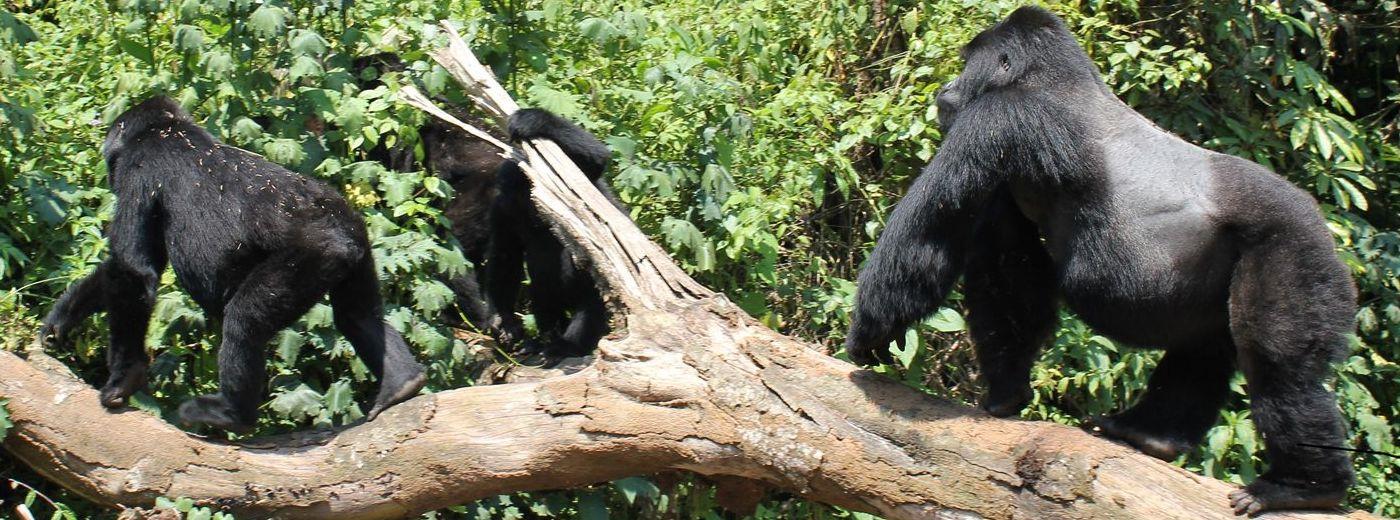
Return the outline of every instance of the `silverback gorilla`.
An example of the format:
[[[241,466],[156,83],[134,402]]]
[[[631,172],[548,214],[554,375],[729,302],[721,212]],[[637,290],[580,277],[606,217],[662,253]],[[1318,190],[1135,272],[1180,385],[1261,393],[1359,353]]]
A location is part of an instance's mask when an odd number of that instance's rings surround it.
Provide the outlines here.
[[[170,98],[154,97],[120,115],[108,131],[103,150],[117,203],[109,234],[109,256],[94,273],[64,293],[44,321],[40,335],[45,344],[61,343],[80,321],[99,310],[107,310],[110,335],[108,354],[109,378],[99,397],[105,407],[119,407],[144,384],[149,361],[143,345],[160,275],[169,260],[182,286],[210,317],[222,321],[222,342],[218,354],[220,392],[188,400],[178,409],[182,422],[242,432],[254,427],[266,380],[265,347],[273,335],[296,320],[329,292],[336,325],[379,381],[379,392],[367,417],[372,420],[383,410],[416,394],[426,381],[425,373],[398,332],[383,322],[381,296],[363,221],[340,194],[326,185],[294,173],[243,150],[219,143]]]
[[[1196,147],[1160,129],[1116,98],[1061,20],[1043,9],[1025,6],[977,36],[964,48],[965,70],[936,97],[945,142],[897,207],[861,275],[845,348],[863,366],[889,360],[888,344],[914,322],[936,310],[959,275],[963,275],[970,329],[986,390],[981,406],[995,417],[1017,414],[1029,400],[1029,372],[1038,348],[1053,331],[1058,297],[1095,329],[1118,341],[1166,350],[1141,401],[1119,414],[1092,421],[1098,430],[1155,456],[1171,460],[1198,443],[1216,419],[1236,366],[1246,373],[1253,419],[1263,434],[1270,468],[1249,486],[1230,494],[1235,513],[1253,515],[1265,510],[1336,507],[1353,478],[1350,460],[1340,452],[1307,445],[1342,446],[1345,432],[1333,397],[1323,385],[1353,326],[1356,292],[1312,198],[1257,163]]]

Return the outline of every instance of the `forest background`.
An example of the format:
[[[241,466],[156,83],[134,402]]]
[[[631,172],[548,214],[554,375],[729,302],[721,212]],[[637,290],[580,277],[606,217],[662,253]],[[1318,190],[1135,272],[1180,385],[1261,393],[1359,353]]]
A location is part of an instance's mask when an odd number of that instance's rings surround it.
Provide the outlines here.
[[[153,92],[174,95],[217,137],[339,187],[367,218],[392,322],[431,366],[430,391],[466,386],[490,351],[478,340],[442,325],[453,299],[442,279],[470,269],[450,237],[441,209],[452,189],[427,172],[390,172],[366,156],[376,146],[415,146],[424,114],[395,100],[398,87],[411,81],[433,96],[469,105],[445,72],[425,55],[445,42],[437,20],[451,20],[523,105],[544,107],[577,121],[607,141],[616,154],[610,179],[640,225],[696,277],[775,329],[839,351],[857,273],[896,201],[941,143],[932,97],[961,67],[958,51],[973,35],[1017,7],[1019,2],[876,0],[641,1],[635,0],[0,0],[0,342],[14,350],[32,341],[39,319],[66,286],[90,272],[106,253],[103,233],[113,202],[99,148],[107,122]],[[1054,4],[1120,97],[1159,125],[1205,147],[1263,163],[1316,196],[1361,293],[1356,333],[1334,386],[1349,426],[1351,446],[1376,453],[1356,453],[1358,479],[1347,505],[1400,517],[1400,457],[1400,423],[1400,292],[1400,7],[1395,0],[1164,2],[1088,0]],[[258,435],[343,424],[363,417],[355,402],[372,389],[365,369],[333,327],[328,306],[321,304],[271,345],[273,379]],[[1034,399],[1023,418],[1076,424],[1079,418],[1113,411],[1140,396],[1158,356],[1099,337],[1068,312],[1033,373]],[[633,477],[584,489],[509,495],[432,513],[429,518],[719,518],[711,487],[694,476]],[[168,418],[182,399],[214,389],[217,336],[167,272],[149,334],[154,378],[135,406]],[[880,370],[931,394],[972,403],[979,392],[958,294],[910,333],[896,365]],[[1233,399],[1200,447],[1176,462],[1194,472],[1247,484],[1261,471],[1261,442],[1250,421],[1242,378],[1235,378]],[[112,517],[0,453],[0,479],[40,518]],[[55,354],[91,383],[102,381],[105,326],[99,318],[85,327],[73,350]],[[760,505],[757,518],[869,518],[777,494]],[[358,70],[355,57],[396,52],[408,67],[373,83],[377,70]],[[171,496],[163,501],[191,519],[225,516]],[[9,424],[0,400],[0,436]]]

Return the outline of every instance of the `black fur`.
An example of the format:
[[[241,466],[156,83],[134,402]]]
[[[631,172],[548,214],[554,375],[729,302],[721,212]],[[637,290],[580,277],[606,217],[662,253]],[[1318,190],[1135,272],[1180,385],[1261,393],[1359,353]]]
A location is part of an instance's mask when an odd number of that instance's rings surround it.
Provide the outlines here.
[[[445,209],[454,237],[475,269],[471,275],[446,280],[456,295],[456,304],[467,322],[492,333],[504,347],[556,356],[584,355],[591,352],[608,328],[606,307],[591,275],[575,262],[575,256],[536,213],[529,199],[530,183],[515,164],[506,160],[495,146],[450,124],[432,118],[418,129],[424,152],[422,165],[449,183],[456,193]],[[512,116],[507,122],[509,138],[517,142],[537,138],[554,140],[613,204],[626,211],[602,177],[612,156],[606,145],[582,128],[542,109],[523,109]],[[365,89],[379,85],[382,72],[404,70],[401,60],[394,54],[377,54],[356,59],[352,67]],[[529,299],[540,336],[528,341],[516,312],[520,288],[528,270],[531,280]],[[398,171],[413,171],[412,153],[407,148],[388,149],[381,146],[369,152],[370,158]],[[491,128],[466,110],[448,103],[450,114],[478,128]]]
[[[555,236],[529,199],[530,183],[514,161],[506,161],[499,167],[496,185],[498,193],[491,208],[491,238],[487,255],[485,292],[493,329],[502,343],[511,344],[524,339],[524,330],[514,311],[525,268],[531,277],[530,295],[539,336],[536,342],[526,344],[526,351],[539,351],[552,356],[578,356],[591,352],[608,329],[608,314],[595,280],[576,260],[576,254]],[[602,194],[620,209],[625,210],[602,177],[611,159],[611,153],[605,145],[581,127],[541,109],[522,109],[511,116],[507,125],[511,140],[519,142],[535,139],[549,139],[559,145]]]
[[[103,406],[119,407],[144,384],[149,361],[143,345],[160,275],[169,261],[184,288],[212,319],[222,320],[222,342],[218,354],[220,393],[196,397],[179,407],[182,422],[204,424],[232,431],[246,431],[254,425],[265,388],[265,348],[268,340],[329,293],[337,326],[380,382],[380,390],[368,415],[370,420],[387,407],[414,396],[425,382],[424,371],[397,331],[383,322],[381,297],[363,221],[339,193],[324,184],[289,171],[248,152],[219,143],[170,98],[155,97],[123,113],[109,129],[104,147],[111,187],[118,201],[109,233],[109,258],[92,274],[65,293],[45,319],[40,337],[48,344],[62,343],[75,325],[95,311],[107,309],[111,339],[107,357],[111,376],[100,392]]]
[[[423,145],[425,167],[453,186],[454,196],[443,210],[450,223],[453,236],[459,242],[465,257],[476,267],[471,275],[454,278],[448,281],[456,296],[457,305],[469,323],[485,329],[493,320],[482,287],[485,277],[485,263],[491,238],[491,209],[497,194],[497,172],[505,160],[496,146],[450,124],[432,118],[418,130]],[[491,128],[465,110],[450,108],[452,115],[478,128]]]
[[[1236,366],[1246,373],[1254,421],[1264,436],[1270,467],[1257,481],[1231,496],[1236,513],[1337,506],[1354,476],[1345,454],[1301,445],[1344,445],[1344,428],[1333,396],[1324,387],[1330,363],[1343,355],[1355,312],[1355,290],[1312,197],[1256,163],[1198,148],[1158,128],[1114,97],[1062,21],[1043,9],[1026,6],[973,39],[964,50],[965,70],[937,96],[945,143],[894,211],[860,278],[846,347],[853,360],[866,365],[889,360],[887,345],[911,324],[936,310],[959,275],[964,275],[970,326],[987,390],[982,406],[997,416],[1016,414],[1029,400],[1028,376],[1032,361],[1054,326],[1056,301],[1061,298],[1089,324],[1118,342],[1166,349],[1143,400],[1124,412],[1094,421],[1100,431],[1168,460],[1196,445],[1215,421]]]

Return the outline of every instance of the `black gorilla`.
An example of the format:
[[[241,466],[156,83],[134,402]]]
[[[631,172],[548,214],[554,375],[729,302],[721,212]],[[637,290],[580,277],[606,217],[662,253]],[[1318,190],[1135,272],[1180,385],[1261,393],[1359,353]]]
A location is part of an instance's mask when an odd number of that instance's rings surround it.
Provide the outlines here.
[[[1054,328],[1058,296],[1101,333],[1123,342],[1166,349],[1142,400],[1122,413],[1094,421],[1099,430],[1155,456],[1171,460],[1197,443],[1215,421],[1237,364],[1246,373],[1254,420],[1263,434],[1271,467],[1256,482],[1230,495],[1235,512],[1337,506],[1354,476],[1346,455],[1305,445],[1342,446],[1345,432],[1333,397],[1323,385],[1353,326],[1356,292],[1311,196],[1256,163],[1198,148],[1160,129],[1114,97],[1062,21],[1042,8],[1024,7],[976,37],[964,48],[965,70],[937,96],[945,143],[894,211],[860,278],[846,349],[861,365],[888,361],[887,345],[912,323],[936,309],[962,273],[970,326],[987,392],[981,406],[996,417],[1015,414],[1029,401],[1029,370],[1038,349]]]
[[[496,180],[497,193],[490,207],[489,225],[490,237],[486,261],[485,293],[491,328],[503,344],[512,344],[525,339],[523,327],[514,312],[525,267],[531,276],[530,296],[539,338],[525,343],[525,352],[540,352],[552,356],[576,356],[589,354],[608,331],[608,313],[602,297],[591,274],[577,263],[578,255],[557,238],[529,199],[531,184],[514,161],[504,161],[499,167]],[[578,126],[543,109],[523,109],[511,115],[507,125],[511,140],[517,143],[540,138],[554,141],[605,197],[625,213],[626,209],[616,197],[602,177],[611,159],[611,151],[594,136]]]
[[[274,334],[292,323],[329,292],[335,323],[380,382],[380,389],[367,418],[372,419],[389,406],[415,396],[427,378],[398,332],[383,322],[381,297],[363,221],[339,193],[322,183],[298,175],[246,151],[219,143],[170,98],[154,97],[123,113],[108,131],[104,146],[110,185],[118,200],[109,235],[109,257],[94,273],[67,291],[45,319],[40,335],[46,344],[61,343],[77,323],[98,310],[107,309],[111,338],[107,357],[111,376],[100,393],[103,406],[118,407],[143,386],[149,361],[143,345],[160,275],[169,260],[181,284],[212,319],[222,320],[222,342],[218,355],[220,393],[196,397],[179,407],[182,422],[244,432],[254,426],[266,383],[265,346]]]
[[[491,332],[506,348],[521,347],[521,353],[542,353],[553,357],[587,355],[608,330],[608,312],[593,277],[575,261],[576,253],[568,249],[538,214],[529,198],[531,185],[515,163],[505,159],[494,145],[436,118],[418,129],[424,150],[424,165],[453,187],[455,194],[444,211],[467,259],[476,267],[475,274],[448,281],[468,322]],[[507,124],[510,140],[517,142],[538,138],[554,140],[609,201],[626,212],[602,176],[612,156],[605,144],[579,126],[542,109],[523,109],[512,115]],[[528,270],[531,281],[529,295],[539,334],[538,339],[528,340],[516,312],[521,285]],[[489,127],[464,109],[448,108],[452,115],[479,128]]]
[[[538,216],[529,198],[530,183],[515,164],[505,159],[497,147],[451,124],[432,118],[417,130],[423,146],[423,166],[450,184],[456,193],[444,209],[455,237],[475,269],[474,274],[447,280],[466,321],[493,334],[502,346],[519,349],[526,354],[537,352],[556,357],[586,355],[608,331],[607,309],[590,273],[575,262],[576,255],[554,236],[547,223]],[[613,204],[627,212],[602,177],[612,156],[605,144],[580,127],[543,109],[524,109],[507,120],[509,139],[517,142],[538,138],[554,140]],[[395,54],[383,53],[356,58],[350,67],[364,89],[381,86],[383,73],[405,71],[403,61]],[[410,147],[387,148],[380,145],[369,152],[369,158],[399,172],[417,169]],[[531,279],[529,296],[540,337],[528,340],[516,312],[521,286],[527,270]],[[443,101],[451,115],[478,128],[491,128],[462,107]]]

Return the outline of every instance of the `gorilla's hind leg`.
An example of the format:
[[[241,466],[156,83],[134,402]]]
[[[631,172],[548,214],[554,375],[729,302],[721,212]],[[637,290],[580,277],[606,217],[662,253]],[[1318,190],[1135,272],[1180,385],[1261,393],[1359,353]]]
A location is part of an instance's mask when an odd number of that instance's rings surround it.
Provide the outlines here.
[[[1137,404],[1119,414],[1091,419],[1088,425],[1107,436],[1124,441],[1146,454],[1169,461],[1196,446],[1215,422],[1229,392],[1229,381],[1234,372],[1234,348],[1227,337],[1217,341],[1194,347],[1169,350],[1152,373],[1146,394]]]
[[[1006,191],[1002,190],[988,205],[978,223],[977,240],[973,244],[964,281],[969,326],[986,391],[980,406],[991,415],[1001,417],[1017,414],[1030,400],[1029,374],[1038,350],[1049,338],[1057,319],[1055,299],[1055,274],[1052,261],[1042,246],[1035,225],[1021,214]]]
[[[608,333],[608,311],[600,294],[595,289],[578,303],[563,334],[558,348],[551,354],[563,357],[586,356],[595,350],[600,339]]]
[[[567,312],[577,299],[576,290],[569,281],[574,267],[563,245],[536,215],[531,215],[531,236],[527,238],[525,262],[530,279],[529,291],[531,309],[538,334],[536,338],[526,341],[519,352],[526,355],[539,353],[555,357],[562,350],[569,350],[560,348],[568,322]]]
[[[249,432],[255,425],[266,382],[266,346],[277,332],[293,323],[324,295],[332,280],[344,274],[337,272],[343,265],[329,266],[321,256],[285,252],[270,256],[251,271],[225,305],[221,344],[218,354],[220,387],[218,393],[198,396],[182,404],[179,409],[180,420],[186,424],[202,424],[237,433]]]
[[[357,355],[379,380],[379,390],[373,405],[366,415],[367,420],[373,420],[388,407],[414,397],[427,381],[424,367],[417,361],[399,332],[383,321],[382,302],[372,259],[367,254],[330,293],[336,326],[353,346]]]
[[[1356,297],[1346,267],[1336,260],[1331,241],[1324,239],[1312,244],[1296,242],[1258,245],[1243,254],[1230,289],[1230,330],[1239,349],[1239,363],[1247,379],[1253,420],[1264,439],[1269,468],[1255,482],[1231,494],[1231,502],[1237,514],[1253,514],[1278,509],[1329,508],[1339,505],[1354,477],[1350,460],[1344,451],[1321,448],[1346,446],[1344,426],[1333,394],[1323,385],[1330,372],[1330,363],[1344,355],[1347,335],[1353,328]]]

